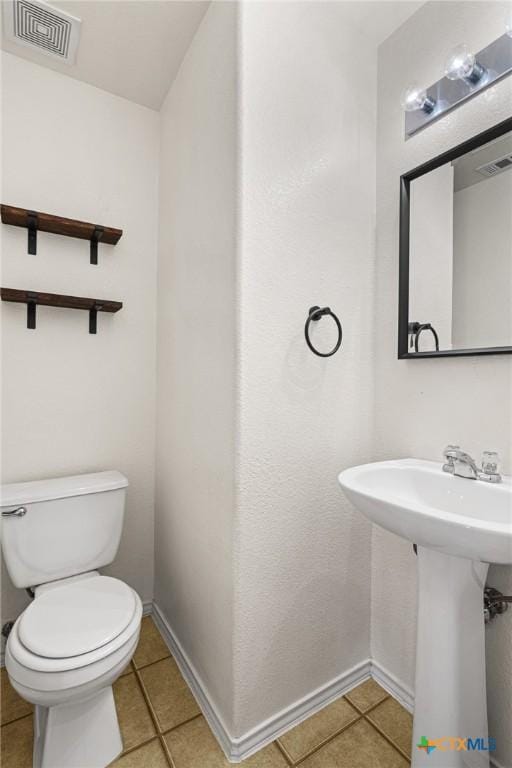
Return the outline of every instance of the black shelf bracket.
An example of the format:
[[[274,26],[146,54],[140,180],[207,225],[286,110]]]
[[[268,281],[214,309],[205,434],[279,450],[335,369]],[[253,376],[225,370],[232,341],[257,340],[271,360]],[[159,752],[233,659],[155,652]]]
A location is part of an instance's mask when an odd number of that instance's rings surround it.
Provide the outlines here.
[[[33,292],[27,292],[27,329],[36,329],[36,314],[37,298],[37,294]]]
[[[102,309],[102,303],[95,303],[93,307],[89,311],[89,334],[97,334],[97,312]]]
[[[32,255],[36,255],[37,251],[37,239],[38,217],[37,213],[33,211],[27,211],[28,233],[28,254]]]
[[[93,233],[91,237],[90,246],[90,265],[98,265],[98,243],[101,239],[103,235],[104,231],[104,227],[97,225],[96,224]]]

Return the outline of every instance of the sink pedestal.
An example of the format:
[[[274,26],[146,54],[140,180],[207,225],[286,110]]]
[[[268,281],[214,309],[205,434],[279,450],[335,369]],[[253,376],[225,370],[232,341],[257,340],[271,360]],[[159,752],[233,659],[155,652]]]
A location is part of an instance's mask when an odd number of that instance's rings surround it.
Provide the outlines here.
[[[484,739],[486,749],[488,744],[485,667],[485,627],[483,613],[483,595],[488,565],[483,563],[440,553],[423,547],[418,547],[418,606],[415,701],[412,758],[412,768],[489,768],[489,752],[475,749],[456,751],[450,748],[449,739]],[[417,747],[423,737],[431,740],[446,739],[430,754]]]
[[[464,479],[443,471],[439,463],[415,459],[402,459],[367,464],[347,469],[339,474],[339,482],[348,499],[374,523],[418,545],[418,565],[419,579],[416,669],[416,697],[412,754],[412,768],[489,768],[490,757],[487,724],[485,665],[485,628],[483,612],[483,593],[489,563],[512,565],[512,528],[510,521],[512,494],[512,478],[503,477],[501,484]],[[440,742],[429,753],[420,747],[422,738]]]

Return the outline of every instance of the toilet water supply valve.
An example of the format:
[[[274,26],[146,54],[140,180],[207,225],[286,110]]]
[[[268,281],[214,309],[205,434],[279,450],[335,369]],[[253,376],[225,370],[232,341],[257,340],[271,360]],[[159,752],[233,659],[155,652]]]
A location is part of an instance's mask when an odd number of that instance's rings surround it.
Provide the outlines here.
[[[505,595],[495,588],[491,587],[485,587],[484,592],[484,620],[486,624],[492,621],[497,615],[502,614],[508,610],[508,604],[512,602],[512,595]],[[413,547],[414,552],[417,556],[417,546],[414,542]]]
[[[512,603],[512,596],[506,596],[496,589],[492,587],[486,587],[484,591],[484,619],[486,624],[493,620],[498,614],[503,614],[508,608],[508,603]]]
[[[1,633],[4,638],[7,639],[14,625],[14,621],[7,621],[2,627]]]

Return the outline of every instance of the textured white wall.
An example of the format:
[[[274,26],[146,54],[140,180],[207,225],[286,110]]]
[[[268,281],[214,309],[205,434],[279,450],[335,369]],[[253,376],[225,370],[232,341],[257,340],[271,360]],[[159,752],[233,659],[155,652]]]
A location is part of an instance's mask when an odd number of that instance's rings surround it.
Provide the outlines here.
[[[236,171],[236,3],[214,3],[209,7],[162,109],[160,189],[160,235],[158,277],[158,374],[155,598],[200,676],[225,725],[232,731],[232,649],[233,627],[232,604],[233,583],[232,554],[234,499],[235,349],[235,221]]]
[[[512,172],[508,171],[460,190],[454,195],[453,304],[453,334],[455,347],[512,345]]]
[[[503,33],[508,2],[428,2],[379,48],[378,87],[377,180],[376,406],[377,458],[412,456],[439,460],[444,445],[454,441],[478,457],[483,448],[495,448],[503,455],[505,470],[511,471],[511,400],[512,368],[509,356],[400,361],[396,359],[397,337],[398,237],[399,175],[511,115],[512,78],[505,79],[412,138],[404,142],[400,93],[411,79],[428,84],[439,79],[447,52],[463,40],[475,51]],[[373,532],[372,563],[372,651],[375,659],[412,688],[414,680],[416,589],[415,558],[409,543],[375,528]],[[497,757],[505,767],[512,765],[511,723],[512,719],[512,672],[511,651],[512,611],[487,630],[490,732],[498,741]],[[490,569],[489,580],[512,592],[512,569]]]
[[[235,723],[239,735],[369,656],[370,532],[367,522],[344,499],[335,479],[342,468],[366,460],[371,449],[372,402],[375,128],[376,55],[363,36],[353,29],[345,3],[245,3],[241,10],[241,173],[242,195],[239,292],[240,413],[239,418],[237,557],[234,658],[235,672]],[[345,327],[343,348],[331,359],[316,358],[307,348],[302,333],[309,306],[330,305]],[[315,338],[326,349],[333,341],[328,319],[323,319]]]
[[[3,379],[2,426],[2,483],[114,468],[124,472],[130,481],[124,529],[119,553],[109,572],[129,582],[145,601],[153,597],[154,426],[158,157],[158,113],[6,53],[2,55],[2,202],[123,228],[124,234],[116,248],[99,245],[99,266],[90,266],[88,242],[43,233],[39,235],[37,256],[26,255],[27,230],[1,226],[2,260],[2,286],[122,300],[125,307],[115,315],[98,314],[98,335],[88,335],[88,313],[62,309],[38,308],[37,330],[27,330],[25,306],[2,303],[2,375]],[[4,572],[2,604],[3,620],[15,618],[28,601],[24,591],[15,590]]]
[[[410,248],[409,271],[409,318],[411,322],[430,322],[438,333],[440,349],[450,349],[452,345],[452,287],[453,265],[453,166],[447,164],[415,180],[410,185]],[[425,331],[420,336],[419,351],[435,350],[435,340],[432,333]]]

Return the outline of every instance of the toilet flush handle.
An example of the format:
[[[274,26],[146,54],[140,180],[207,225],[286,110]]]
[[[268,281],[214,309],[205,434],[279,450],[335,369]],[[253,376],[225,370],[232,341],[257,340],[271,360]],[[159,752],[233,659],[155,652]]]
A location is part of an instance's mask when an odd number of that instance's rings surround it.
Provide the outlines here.
[[[17,517],[21,517],[25,515],[27,511],[25,507],[19,507],[19,508],[12,510],[6,511],[2,511],[2,517],[11,517],[15,516]]]

